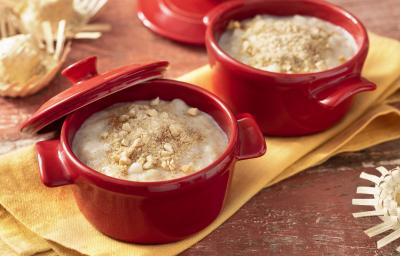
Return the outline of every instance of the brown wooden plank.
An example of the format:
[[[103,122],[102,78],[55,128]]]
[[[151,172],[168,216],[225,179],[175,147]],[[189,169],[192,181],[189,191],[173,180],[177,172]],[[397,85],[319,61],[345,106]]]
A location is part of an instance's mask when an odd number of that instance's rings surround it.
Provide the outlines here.
[[[249,255],[360,255],[394,255],[395,248],[400,245],[400,240],[380,250],[376,250],[375,239],[370,239],[362,232],[380,221],[376,218],[370,218],[354,219],[350,213],[371,209],[367,207],[351,206],[351,200],[355,197],[356,185],[369,185],[358,178],[361,170],[373,172],[372,166],[384,165],[389,168],[400,164],[399,149],[400,141],[394,141],[359,152],[343,154],[333,158],[321,166],[316,167],[293,177],[274,186],[261,191],[225,223],[199,243],[181,255],[228,255],[232,256]]]

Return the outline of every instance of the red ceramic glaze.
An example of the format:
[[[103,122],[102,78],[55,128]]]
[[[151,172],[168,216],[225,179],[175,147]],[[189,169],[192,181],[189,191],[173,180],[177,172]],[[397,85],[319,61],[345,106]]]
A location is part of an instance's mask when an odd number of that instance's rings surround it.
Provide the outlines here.
[[[73,83],[80,86],[73,86],[62,92],[43,104],[30,118],[21,124],[21,131],[27,133],[35,133],[40,131],[46,127],[50,126],[70,113],[91,103],[116,92],[154,78],[160,78],[168,66],[168,62],[164,61],[155,62],[147,64],[136,64],[124,66],[99,75],[96,69],[96,57],[92,56],[75,63],[63,70],[62,74],[68,78]]]
[[[219,4],[227,0],[156,0],[138,0],[137,4],[138,12],[138,16],[145,26],[157,33],[163,36],[180,42],[198,45],[203,45],[204,43],[206,27],[202,21],[206,13]]]
[[[181,82],[163,79],[155,79],[134,86],[112,94],[83,107],[68,116],[62,126],[60,138],[55,140],[43,141],[36,144],[38,155],[41,178],[44,184],[51,187],[72,184],[75,198],[80,210],[91,224],[106,235],[119,240],[138,243],[162,243],[180,240],[202,229],[211,223],[217,216],[223,207],[236,161],[260,156],[264,154],[266,150],[265,140],[257,124],[251,115],[245,114],[235,116],[216,96],[196,86]],[[175,98],[180,98],[190,105],[196,107],[212,116],[228,136],[228,146],[218,159],[206,168],[187,176],[172,180],[153,182],[138,182],[122,180],[106,176],[84,165],[74,154],[70,148],[75,134],[82,124],[90,115],[116,103],[140,100],[148,100],[158,97],[164,100],[171,100]],[[80,81],[75,77],[87,77],[77,72],[64,72],[71,81]],[[125,82],[121,77],[120,83]]]
[[[204,20],[208,25],[206,35],[206,44],[212,69],[212,78],[216,94],[225,100],[230,107],[236,112],[248,112],[254,115],[263,132],[269,135],[290,136],[310,134],[325,130],[339,121],[348,111],[354,95],[360,92],[374,90],[377,86],[361,77],[360,73],[368,52],[368,38],[365,28],[358,19],[346,11],[325,1],[309,0],[279,0],[259,1],[232,1],[220,5],[211,11]],[[240,20],[253,17],[258,14],[267,14],[284,16],[297,14],[317,17],[328,21],[344,28],[353,36],[358,46],[358,51],[350,60],[339,66],[325,71],[301,74],[291,74],[277,73],[259,70],[237,61],[231,57],[219,47],[218,40],[231,19]]]

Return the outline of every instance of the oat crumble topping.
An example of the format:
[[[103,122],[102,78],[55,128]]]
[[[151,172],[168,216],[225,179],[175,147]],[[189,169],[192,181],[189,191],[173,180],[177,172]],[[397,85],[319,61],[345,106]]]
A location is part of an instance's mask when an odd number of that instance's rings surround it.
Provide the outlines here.
[[[152,168],[159,168],[166,169],[173,172],[177,170],[188,172],[192,171],[192,164],[181,165],[179,160],[186,151],[195,144],[203,139],[202,135],[198,132],[188,127],[174,115],[166,113],[159,104],[159,98],[156,98],[147,105],[141,105],[133,104],[129,107],[125,106],[121,107],[111,120],[109,130],[102,137],[105,143],[110,144],[110,161],[120,167],[121,173],[127,170],[132,172],[146,170]],[[188,117],[195,116],[198,114],[198,108],[189,108],[187,112]],[[132,163],[136,163],[135,165],[131,166]]]
[[[229,23],[227,27],[227,31],[221,37],[220,44],[230,55],[244,63],[257,68],[273,72],[296,73],[312,72],[325,70],[338,65],[344,62],[354,55],[355,51],[355,43],[353,38],[343,29],[330,23],[317,18],[297,15],[293,16],[282,17],[266,15],[258,15],[253,18],[239,22],[234,20]]]
[[[196,108],[188,106],[181,100],[165,101],[156,98],[150,101],[146,101],[117,104],[95,114],[85,121],[75,136],[73,143],[73,151],[85,164],[107,175],[122,179],[146,181],[161,180],[184,176],[199,170],[211,163],[224,149],[227,144],[227,139],[226,135],[214,120],[210,116]]]

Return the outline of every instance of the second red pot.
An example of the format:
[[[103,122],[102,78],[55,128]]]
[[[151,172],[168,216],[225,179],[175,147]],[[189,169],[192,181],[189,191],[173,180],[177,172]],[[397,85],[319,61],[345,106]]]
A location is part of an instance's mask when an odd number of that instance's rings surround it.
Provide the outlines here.
[[[366,31],[359,20],[341,8],[323,1],[307,0],[292,1],[288,0],[280,0],[258,1],[231,1],[218,6],[204,19],[208,26],[206,36],[206,44],[212,69],[212,80],[216,94],[224,99],[235,112],[247,112],[253,114],[264,133],[268,135],[287,136],[303,135],[323,131],[338,122],[348,111],[354,95],[363,91],[369,91],[375,89],[375,85],[361,77],[360,73],[368,52],[368,39]],[[352,58],[340,66],[321,72],[298,74],[277,73],[259,70],[244,64],[232,58],[220,48],[218,41],[230,20],[240,20],[253,17],[258,14],[283,15],[292,15],[297,14],[318,17],[344,28],[353,36],[358,46],[358,51]]]

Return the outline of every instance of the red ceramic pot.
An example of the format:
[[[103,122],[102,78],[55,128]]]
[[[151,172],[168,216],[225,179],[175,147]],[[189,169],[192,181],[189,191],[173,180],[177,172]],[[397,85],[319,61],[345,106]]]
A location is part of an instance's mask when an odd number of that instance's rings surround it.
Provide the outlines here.
[[[91,224],[106,235],[122,241],[141,243],[159,243],[170,242],[182,239],[204,228],[215,219],[223,207],[236,161],[264,155],[266,148],[263,135],[252,116],[247,114],[235,116],[216,96],[200,88],[183,82],[161,79],[154,79],[128,88],[99,99],[77,110],[68,116],[62,124],[60,139],[40,142],[36,144],[42,182],[51,187],[72,184],[75,198],[80,210]],[[228,136],[229,140],[227,148],[217,160],[207,167],[193,174],[177,179],[154,182],[137,182],[117,179],[102,174],[83,164],[72,152],[71,146],[75,133],[89,116],[115,103],[140,100],[148,100],[158,97],[164,100],[179,98],[212,116]],[[87,59],[73,66],[63,73],[75,84],[75,92],[83,88],[108,80],[99,87],[103,87],[102,92],[94,86],[96,93],[100,95],[122,84],[127,83],[128,75],[120,77],[113,71],[98,76],[92,59]],[[70,99],[72,92],[59,96],[49,101],[52,108]],[[86,91],[85,100],[95,98]],[[41,113],[33,116],[37,120]],[[119,83],[108,86],[115,81]],[[88,81],[81,81],[90,77]]]
[[[348,111],[354,95],[360,92],[374,90],[376,86],[360,76],[361,71],[368,52],[368,37],[365,29],[358,19],[346,11],[334,5],[323,1],[309,0],[278,0],[258,1],[231,1],[220,5],[211,11],[204,20],[208,25],[206,36],[206,44],[212,69],[212,77],[215,88],[216,94],[225,100],[232,109],[237,112],[247,112],[254,115],[263,132],[269,135],[290,136],[310,134],[327,129],[339,121]],[[358,47],[358,51],[353,57],[343,64],[334,68],[320,72],[297,74],[274,73],[253,68],[234,59],[221,49],[218,42],[228,23],[231,19],[240,20],[253,17],[258,14],[267,14],[284,16],[297,14],[318,17],[346,29],[354,38]]]

